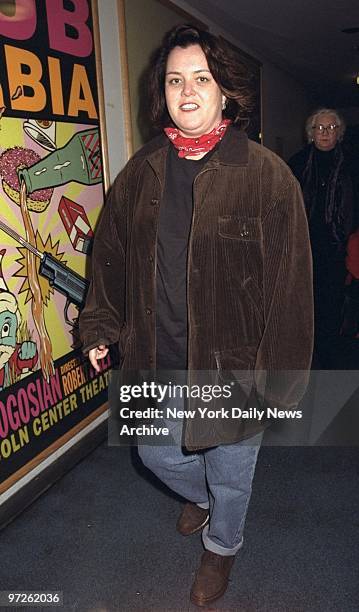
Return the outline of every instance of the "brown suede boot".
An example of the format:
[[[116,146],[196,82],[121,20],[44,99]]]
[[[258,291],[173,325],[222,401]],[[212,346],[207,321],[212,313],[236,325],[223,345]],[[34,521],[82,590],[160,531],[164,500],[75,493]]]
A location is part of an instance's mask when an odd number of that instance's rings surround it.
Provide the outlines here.
[[[197,506],[196,504],[188,502],[185,505],[178,519],[176,527],[178,532],[185,536],[193,534],[200,530],[208,523],[209,517],[209,513],[208,509],[203,509]]]
[[[191,589],[190,597],[191,602],[201,607],[207,606],[212,603],[223,595],[227,589],[230,572],[234,561],[235,556],[223,556],[206,550],[203,554],[201,560],[201,564],[196,573],[195,579]]]

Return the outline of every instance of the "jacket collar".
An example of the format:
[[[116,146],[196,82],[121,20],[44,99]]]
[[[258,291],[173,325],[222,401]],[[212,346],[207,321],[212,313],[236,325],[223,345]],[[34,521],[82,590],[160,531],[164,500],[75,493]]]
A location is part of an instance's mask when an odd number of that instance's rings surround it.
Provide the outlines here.
[[[218,158],[220,164],[238,166],[244,166],[248,165],[248,137],[246,133],[233,126],[229,126],[225,135],[221,142],[217,152]]]
[[[229,126],[223,139],[208,163],[207,168],[213,167],[218,167],[219,165],[244,166],[248,165],[248,138],[246,133],[232,126]],[[145,157],[153,168],[160,176],[164,176],[165,172],[165,164],[167,153],[170,143],[168,137],[163,133],[153,139],[138,151],[133,158]]]

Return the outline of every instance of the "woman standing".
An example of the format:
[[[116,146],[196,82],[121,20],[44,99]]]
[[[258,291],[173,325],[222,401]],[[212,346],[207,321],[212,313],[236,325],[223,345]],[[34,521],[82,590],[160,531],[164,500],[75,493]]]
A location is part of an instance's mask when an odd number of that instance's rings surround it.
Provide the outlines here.
[[[315,338],[313,367],[325,369],[343,369],[347,368],[345,339],[340,335],[342,322],[346,271],[345,262],[347,240],[355,225],[355,216],[353,182],[350,171],[350,164],[346,161],[341,143],[345,130],[344,120],[335,109],[321,108],[310,115],[306,123],[306,131],[309,143],[307,147],[292,157],[288,163],[301,185],[308,218],[313,259],[315,319]]]
[[[167,34],[155,61],[150,84],[150,101],[154,122],[165,130],[135,154],[115,181],[96,234],[93,255],[93,278],[80,324],[84,346],[95,369],[111,343],[119,343],[123,370],[167,370],[186,371],[190,382],[198,371],[214,373],[221,389],[226,382],[233,382],[237,400],[255,399],[266,373],[265,400],[269,405],[294,407],[304,391],[312,346],[312,297],[311,260],[307,225],[300,188],[288,168],[275,154],[248,139],[236,124],[245,111],[248,99],[242,67],[223,42],[209,33],[190,26],[178,26]],[[188,400],[196,416],[185,420],[162,418],[172,433],[172,446],[142,444],[138,449],[142,460],[159,478],[188,501],[176,526],[183,536],[201,530],[205,549],[191,592],[191,600],[198,605],[209,605],[225,592],[234,557],[242,545],[244,525],[263,426],[257,418],[232,418],[229,412],[219,419],[200,419],[197,408],[199,400]],[[297,381],[277,374],[284,370],[300,370]]]

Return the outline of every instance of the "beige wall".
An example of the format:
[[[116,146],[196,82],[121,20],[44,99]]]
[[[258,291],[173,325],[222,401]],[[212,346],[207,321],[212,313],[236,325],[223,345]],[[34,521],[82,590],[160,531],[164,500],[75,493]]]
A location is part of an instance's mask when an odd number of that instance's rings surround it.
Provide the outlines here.
[[[125,108],[126,102],[123,84],[124,78],[120,60],[121,55],[119,35],[119,27],[118,0],[99,0],[98,5],[101,52],[105,118],[106,126],[106,134],[108,153],[110,182],[112,183],[120,170],[125,164],[128,158],[129,152],[127,144],[125,118]]]
[[[312,107],[310,99],[299,83],[290,75],[265,61],[262,72],[262,108],[263,130],[264,137],[263,144],[280,155],[286,160],[304,145],[304,123]]]
[[[133,151],[137,150],[146,139],[146,126],[141,126],[141,119],[143,115],[142,109],[139,117],[141,94],[140,96],[141,78],[152,53],[159,45],[164,34],[175,25],[183,23],[185,18],[178,12],[156,0],[124,0],[125,4],[126,30],[127,51],[128,57],[131,113],[133,136]]]

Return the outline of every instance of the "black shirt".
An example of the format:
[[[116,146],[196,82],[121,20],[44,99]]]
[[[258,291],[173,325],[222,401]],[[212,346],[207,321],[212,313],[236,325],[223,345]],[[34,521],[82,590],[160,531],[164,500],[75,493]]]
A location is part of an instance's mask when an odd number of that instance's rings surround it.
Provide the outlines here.
[[[157,370],[182,370],[187,368],[187,259],[188,245],[193,213],[193,184],[195,178],[214,151],[214,149],[198,161],[178,157],[178,151],[171,145],[167,158],[165,183],[163,197],[160,210],[157,241],[157,292],[156,315],[156,350]]]

